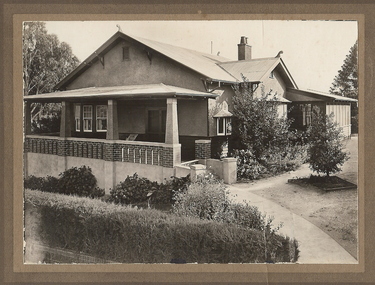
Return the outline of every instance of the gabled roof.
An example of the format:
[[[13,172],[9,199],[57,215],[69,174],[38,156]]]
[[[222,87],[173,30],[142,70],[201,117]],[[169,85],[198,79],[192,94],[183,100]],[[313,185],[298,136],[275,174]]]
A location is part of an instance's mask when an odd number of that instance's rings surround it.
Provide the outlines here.
[[[276,68],[281,74],[288,87],[298,88],[281,58],[268,58],[234,61],[223,57],[175,46],[119,32],[117,32],[74,70],[62,80],[53,88],[56,90],[61,90],[68,84],[87,69],[97,60],[122,40],[125,40],[133,44],[140,46],[147,52],[157,52],[202,75],[204,79],[232,84],[234,83],[243,82],[243,78],[242,74],[251,82],[262,82],[269,73]]]
[[[78,89],[66,91],[61,91],[50,93],[24,96],[24,100],[28,101],[29,100],[33,102],[50,102],[54,101],[58,102],[63,99],[73,101],[79,100],[83,98],[88,99],[133,99],[156,98],[169,98],[173,97],[184,98],[215,98],[219,96],[215,94],[205,92],[201,92],[193,90],[168,85],[162,84],[135,85],[102,87],[94,87]]]
[[[297,86],[294,80],[285,65],[283,61],[280,57],[274,57],[270,58],[263,58],[247,60],[235,61],[220,63],[218,64],[239,81],[242,82],[244,77],[250,82],[263,82],[266,77],[274,70],[277,69],[285,81],[287,86],[297,88]]]
[[[216,81],[223,81],[233,83],[237,81],[237,80],[216,64],[230,60],[226,58],[183,48],[134,36],[120,32],[117,32],[109,39],[74,70],[62,80],[54,87],[55,90],[59,90],[68,84],[77,76],[89,68],[92,63],[98,60],[98,56],[103,55],[113,47],[121,40],[125,40],[131,43],[141,45],[147,51],[155,51],[199,73],[204,77]]]

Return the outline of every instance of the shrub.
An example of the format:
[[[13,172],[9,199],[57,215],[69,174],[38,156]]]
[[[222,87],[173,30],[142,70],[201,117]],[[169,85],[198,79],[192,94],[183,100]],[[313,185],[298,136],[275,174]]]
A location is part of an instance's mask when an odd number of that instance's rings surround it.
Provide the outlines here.
[[[181,217],[151,209],[139,209],[106,203],[99,200],[26,190],[25,195],[26,208],[33,206],[37,207],[40,214],[38,233],[28,233],[36,227],[26,227],[26,236],[32,236],[39,233],[39,240],[49,246],[68,249],[81,252],[105,259],[123,263],[168,263],[174,260],[182,260],[188,263],[256,263],[286,261],[291,263],[297,260],[293,257],[298,245],[288,239],[280,236],[275,237],[280,245],[276,250],[264,242],[264,232],[230,224],[192,218]]]
[[[184,191],[190,181],[188,176],[183,178],[172,177],[172,179],[164,183],[158,184],[157,182],[153,182],[145,178],[139,176],[135,173],[133,176],[129,176],[123,181],[116,185],[116,187],[110,191],[111,201],[117,204],[133,204],[142,203],[148,201],[152,205],[169,205],[173,204],[173,196],[175,192]]]
[[[33,175],[30,175],[24,179],[24,188],[26,189],[37,190],[41,190],[44,184],[44,178],[40,177],[37,177]]]
[[[278,94],[272,91],[266,92],[263,85],[259,89],[258,94],[254,93],[252,84],[244,77],[244,81],[243,86],[239,86],[235,88],[235,95],[233,98],[233,127],[231,139],[232,149],[245,149],[250,150],[257,161],[259,162],[266,152],[273,147],[282,147],[288,145],[291,121],[284,116],[280,116],[278,109],[281,103],[278,98]]]
[[[48,176],[45,178],[43,178],[43,183],[40,189],[41,191],[46,192],[60,193],[61,191],[60,180],[57,178],[52,176]]]
[[[174,198],[175,202],[173,208],[174,213],[183,216],[188,216],[203,219],[214,220],[218,221],[222,220],[224,213],[229,206],[228,194],[225,186],[221,181],[216,181],[211,177],[208,178],[203,176],[195,182],[190,184],[186,191],[182,192],[176,193]]]
[[[333,120],[333,113],[329,116],[321,113],[319,107],[314,106],[312,114],[312,122],[307,131],[309,142],[308,154],[310,166],[312,170],[318,173],[325,173],[328,177],[331,173],[335,173],[341,171],[341,167],[349,157],[347,153],[343,149],[343,136],[342,129]]]
[[[84,196],[88,197],[94,190],[96,186],[97,181],[94,175],[93,175],[90,167],[82,166],[78,168],[77,167],[73,167],[65,171],[59,175],[59,184],[61,188],[61,193],[66,194],[71,194],[79,196]]]
[[[267,171],[265,167],[258,162],[253,154],[250,150],[235,150],[233,156],[238,159],[237,160],[237,178],[240,179],[248,179],[253,180],[257,179],[263,174]]]
[[[100,197],[104,196],[105,190],[100,188],[96,186],[97,182],[96,178],[92,173],[90,168],[85,166],[79,167],[81,168],[74,167],[65,171],[59,175],[59,178],[51,176],[43,177],[36,177],[32,175],[24,179],[24,188],[34,190],[40,190],[44,192],[48,192],[65,194],[89,197],[93,198]]]

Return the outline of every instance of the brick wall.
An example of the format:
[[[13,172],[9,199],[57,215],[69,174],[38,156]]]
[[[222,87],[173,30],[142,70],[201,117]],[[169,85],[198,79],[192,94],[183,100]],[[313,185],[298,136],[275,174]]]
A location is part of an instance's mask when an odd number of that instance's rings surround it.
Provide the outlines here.
[[[172,147],[161,144],[145,143],[141,144],[131,143],[118,143],[120,141],[112,142],[81,140],[62,140],[57,137],[53,138],[48,138],[38,137],[26,137],[25,139],[24,148],[25,152],[41,153],[46,154],[52,154],[62,156],[82,157],[87,158],[102,159],[106,161],[118,161],[162,166],[169,168],[173,168],[173,162],[174,156]]]
[[[211,158],[211,141],[209,140],[196,140],[195,143],[195,158],[198,159],[207,159]]]

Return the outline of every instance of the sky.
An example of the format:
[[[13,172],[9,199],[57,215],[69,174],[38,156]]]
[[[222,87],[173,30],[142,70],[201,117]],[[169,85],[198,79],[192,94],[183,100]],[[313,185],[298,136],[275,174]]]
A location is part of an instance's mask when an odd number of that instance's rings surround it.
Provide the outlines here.
[[[216,54],[220,51],[220,56],[233,60],[237,60],[237,45],[240,41],[241,36],[247,36],[248,44],[252,46],[252,58],[275,57],[279,51],[283,51],[282,58],[292,76],[300,89],[328,92],[334,78],[340,69],[346,56],[358,37],[358,26],[356,21],[313,21],[291,20],[249,20],[221,21],[52,21],[46,22],[47,33],[56,34],[60,41],[68,43],[71,47],[73,54],[83,61],[113,35],[118,31],[117,24],[124,33],[203,52]]]

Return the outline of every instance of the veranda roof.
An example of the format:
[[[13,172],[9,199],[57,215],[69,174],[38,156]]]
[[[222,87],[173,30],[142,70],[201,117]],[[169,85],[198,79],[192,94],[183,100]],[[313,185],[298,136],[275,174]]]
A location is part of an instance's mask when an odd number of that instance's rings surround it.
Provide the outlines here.
[[[54,92],[50,93],[33,95],[24,96],[24,100],[35,102],[59,102],[63,100],[74,101],[78,101],[82,99],[136,99],[167,98],[175,97],[186,98],[217,98],[219,95],[211,93],[198,91],[162,84],[133,85],[104,87],[94,87],[71,90]]]
[[[317,91],[311,90],[306,90],[290,88],[287,88],[287,98],[292,100],[293,101],[307,101],[310,99],[329,102],[345,102],[356,103],[359,101],[357,100],[352,98],[325,93]],[[299,98],[295,97],[295,95],[300,96]]]

